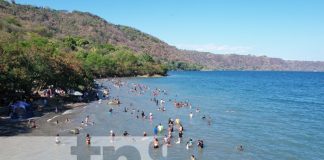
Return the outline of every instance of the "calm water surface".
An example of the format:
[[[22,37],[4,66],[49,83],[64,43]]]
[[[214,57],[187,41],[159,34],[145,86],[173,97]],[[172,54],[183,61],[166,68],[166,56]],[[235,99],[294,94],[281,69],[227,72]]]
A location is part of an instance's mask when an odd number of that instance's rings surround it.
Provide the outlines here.
[[[189,118],[190,109],[175,110],[171,115],[178,116],[185,120],[186,134],[187,137],[202,138],[206,141],[206,148],[203,153],[195,153],[203,159],[324,159],[324,73],[286,72],[170,72],[168,77],[161,78],[139,79],[134,81],[168,90],[170,94],[169,96],[180,100],[189,100],[195,107],[199,106],[202,109],[199,115],[195,114],[191,121]],[[204,114],[212,116],[213,121],[211,127],[199,118]],[[234,148],[240,144],[244,145],[245,150],[243,153],[237,152]]]
[[[186,150],[184,144],[178,145],[174,144],[168,149],[169,159],[187,159],[191,154],[195,154],[198,159],[273,159],[324,159],[324,73],[288,72],[223,72],[170,72],[169,76],[161,78],[134,78],[128,79],[129,82],[146,84],[152,88],[160,88],[168,91],[168,95],[161,97],[167,100],[191,101],[193,108],[176,109],[170,101],[166,103],[167,110],[164,114],[156,110],[156,106],[150,100],[149,94],[140,97],[125,95],[125,89],[113,90],[113,94],[120,97],[124,103],[120,107],[119,113],[108,116],[108,107],[102,107],[98,106],[90,108],[85,114],[91,114],[100,127],[90,128],[85,131],[94,135],[98,134],[109,135],[108,130],[113,129],[120,135],[125,129],[133,135],[142,135],[143,130],[151,134],[153,126],[161,122],[166,127],[169,116],[173,118],[180,117],[185,127],[184,138],[203,139],[207,147],[201,152],[196,149]],[[134,116],[123,117],[118,115],[130,113],[122,113],[122,108],[129,105],[129,103],[133,103],[135,107],[139,107],[156,115],[153,123],[141,120],[134,120]],[[212,124],[208,125],[206,121],[200,119],[204,115],[212,117]],[[236,146],[243,144],[245,152],[237,152]],[[188,118],[190,111],[194,113],[193,119]],[[106,121],[114,121],[113,125],[107,125]],[[200,113],[194,112],[197,107],[201,109]]]

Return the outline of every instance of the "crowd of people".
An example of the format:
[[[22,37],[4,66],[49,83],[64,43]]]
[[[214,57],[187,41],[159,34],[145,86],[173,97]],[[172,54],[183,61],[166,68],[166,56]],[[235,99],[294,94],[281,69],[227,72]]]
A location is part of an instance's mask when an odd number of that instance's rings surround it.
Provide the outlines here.
[[[165,112],[168,107],[174,107],[177,109],[186,108],[190,108],[189,115],[191,120],[196,114],[197,116],[202,115],[201,118],[203,121],[207,121],[207,125],[211,125],[212,121],[211,116],[200,114],[201,110],[198,106],[192,110],[193,106],[188,100],[182,101],[172,100],[165,97],[168,96],[168,91],[156,88],[151,90],[148,86],[141,84],[129,84],[118,79],[114,79],[110,81],[114,87],[119,88],[126,86],[129,94],[142,95],[146,93],[150,93],[150,101],[156,106],[158,111]],[[177,116],[175,119],[171,118],[167,119],[167,125],[166,129],[161,123],[159,123],[153,127],[153,133],[152,148],[156,149],[164,145],[171,147],[173,143],[175,145],[180,144],[184,144],[185,148],[189,150],[196,147],[200,150],[204,149],[205,146],[204,141],[205,140],[197,138],[195,141],[192,137],[186,137],[183,123]],[[124,106],[122,110],[125,113],[129,113],[135,115],[136,119],[140,119],[147,120],[152,124],[155,118],[152,112],[147,112],[142,108],[136,108],[131,102],[128,106]],[[81,123],[80,129],[90,124],[94,126],[94,122],[90,120],[89,114]],[[111,93],[110,88],[105,88],[103,99],[109,97],[109,93]],[[85,140],[87,145],[91,145],[91,138],[89,134],[86,134]],[[111,129],[109,134],[112,138],[116,136],[116,133]],[[120,136],[128,136],[131,134],[127,131],[124,131]],[[111,105],[108,111],[111,114],[115,111]],[[150,134],[143,130],[143,138]],[[119,97],[115,98],[112,99],[118,101],[118,105],[121,104]],[[238,150],[243,151],[243,146],[239,146]],[[196,159],[194,155],[191,155],[191,159],[194,160]],[[101,100],[98,95],[98,102],[101,103]],[[57,138],[56,143],[60,143],[59,138]],[[152,107],[153,109],[156,107]]]

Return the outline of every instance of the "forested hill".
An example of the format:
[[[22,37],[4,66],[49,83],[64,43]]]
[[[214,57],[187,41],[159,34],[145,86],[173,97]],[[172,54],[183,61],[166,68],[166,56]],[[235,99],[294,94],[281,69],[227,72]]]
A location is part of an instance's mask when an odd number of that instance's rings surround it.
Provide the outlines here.
[[[13,4],[0,0],[0,18],[11,16],[19,20],[26,26],[33,29],[44,36],[50,37],[61,38],[68,36],[74,36],[86,38],[94,42],[103,44],[108,43],[118,45],[126,46],[137,53],[147,53],[151,55],[156,59],[166,62],[171,66],[181,68],[198,68],[202,66],[206,69],[229,70],[274,70],[307,71],[324,71],[324,62],[298,61],[287,61],[277,58],[271,58],[263,56],[259,57],[255,56],[218,54],[206,53],[194,51],[181,50],[162,41],[157,38],[130,27],[112,24],[101,18],[90,13],[75,11],[71,12],[40,7],[25,5]],[[198,65],[190,65],[176,62],[184,62]]]

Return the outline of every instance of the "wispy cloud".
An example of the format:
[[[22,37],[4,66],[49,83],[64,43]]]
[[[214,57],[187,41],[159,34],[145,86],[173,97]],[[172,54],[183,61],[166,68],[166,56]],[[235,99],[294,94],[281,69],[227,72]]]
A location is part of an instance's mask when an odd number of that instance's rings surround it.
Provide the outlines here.
[[[200,51],[204,52],[219,53],[225,53],[223,54],[229,53],[246,54],[252,51],[253,49],[253,47],[247,46],[232,46],[228,45],[210,44],[180,44],[175,46],[181,49],[192,50]]]

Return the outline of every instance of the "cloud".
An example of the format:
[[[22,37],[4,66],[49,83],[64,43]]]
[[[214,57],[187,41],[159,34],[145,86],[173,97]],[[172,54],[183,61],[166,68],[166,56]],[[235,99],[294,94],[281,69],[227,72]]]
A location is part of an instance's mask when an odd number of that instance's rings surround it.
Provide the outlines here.
[[[251,52],[253,49],[253,47],[247,46],[233,46],[227,45],[209,44],[180,44],[175,46],[181,49],[192,50],[200,51],[204,52],[219,53],[225,53],[223,54],[230,53],[245,54]]]

